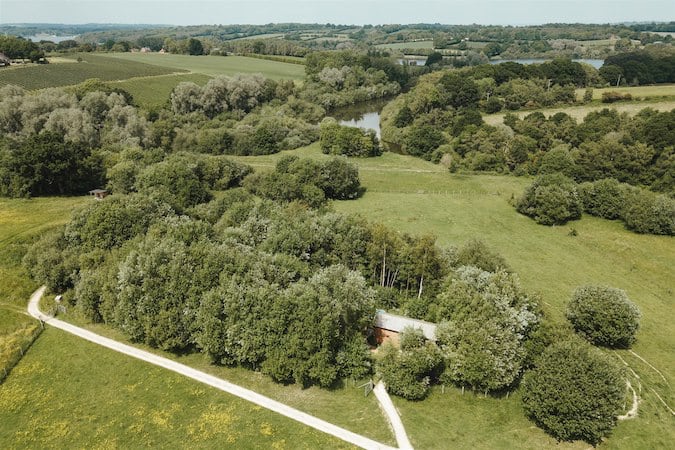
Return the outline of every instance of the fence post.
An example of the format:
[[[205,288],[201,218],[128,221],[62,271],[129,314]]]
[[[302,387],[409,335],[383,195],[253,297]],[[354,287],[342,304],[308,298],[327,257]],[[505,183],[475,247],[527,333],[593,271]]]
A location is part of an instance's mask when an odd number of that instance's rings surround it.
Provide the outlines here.
[[[22,346],[19,346],[20,351],[21,353],[22,358],[24,355]]]

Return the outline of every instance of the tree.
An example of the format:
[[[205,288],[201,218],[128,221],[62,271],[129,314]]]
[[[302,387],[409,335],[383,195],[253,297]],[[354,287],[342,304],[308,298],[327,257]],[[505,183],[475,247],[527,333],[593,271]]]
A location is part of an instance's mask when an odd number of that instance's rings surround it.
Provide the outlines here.
[[[410,154],[410,155],[422,157],[426,159],[431,159],[432,152],[447,141],[443,133],[436,128],[430,125],[419,125],[421,126],[412,125],[404,142],[406,152]]]
[[[204,51],[203,45],[201,41],[197,39],[191,37],[188,41],[187,46],[187,50],[189,55],[203,55]]]
[[[600,351],[583,342],[575,340],[570,340],[552,344],[543,354],[536,364],[536,368],[525,374],[522,384],[522,398],[526,414],[539,426],[558,440],[569,441],[581,439],[595,445],[608,435],[615,424],[624,402],[626,391],[622,372],[614,361]]]
[[[637,306],[629,300],[625,291],[605,286],[588,285],[580,287],[575,290],[567,307],[566,314],[574,329],[593,344],[618,348],[628,348],[636,339],[636,333],[639,327],[640,312]]]
[[[516,208],[521,213],[531,217],[538,223],[545,225],[563,224],[570,220],[575,220],[581,218],[582,206],[575,183],[567,177],[559,173],[544,175],[536,179],[534,183],[527,188],[522,197],[518,200]]]

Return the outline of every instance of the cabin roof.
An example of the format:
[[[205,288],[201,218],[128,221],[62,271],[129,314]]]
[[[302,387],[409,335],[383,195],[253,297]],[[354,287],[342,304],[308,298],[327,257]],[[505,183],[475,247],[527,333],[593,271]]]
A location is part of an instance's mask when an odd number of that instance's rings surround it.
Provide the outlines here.
[[[108,191],[104,189],[94,189],[89,191],[89,194],[95,195],[96,194],[100,194],[107,193]]]
[[[387,313],[382,310],[377,310],[375,318],[375,325],[376,327],[400,333],[406,328],[412,328],[421,329],[425,337],[430,340],[435,341],[436,324],[403,316]]]

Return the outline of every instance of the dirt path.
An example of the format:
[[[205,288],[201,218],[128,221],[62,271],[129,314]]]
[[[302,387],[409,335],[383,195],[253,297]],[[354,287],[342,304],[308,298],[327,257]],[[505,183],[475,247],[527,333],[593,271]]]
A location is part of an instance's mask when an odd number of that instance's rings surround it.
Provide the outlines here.
[[[102,346],[178,373],[228,393],[244,399],[294,420],[364,449],[383,450],[391,450],[391,447],[344,429],[257,393],[216,377],[168,359],[107,338],[46,315],[39,310],[39,302],[45,290],[44,286],[32,294],[28,307],[28,312],[34,317],[52,326]]]
[[[373,390],[394,431],[398,446],[402,450],[412,450],[413,448],[409,440],[406,432],[397,410],[396,409],[388,394],[382,381],[379,381],[375,386]]]

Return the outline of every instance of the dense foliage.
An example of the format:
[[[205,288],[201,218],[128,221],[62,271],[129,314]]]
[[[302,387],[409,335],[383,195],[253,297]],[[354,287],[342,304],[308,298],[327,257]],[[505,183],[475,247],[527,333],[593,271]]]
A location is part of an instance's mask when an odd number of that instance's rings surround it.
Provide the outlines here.
[[[537,362],[535,368],[524,376],[522,384],[524,410],[540,427],[557,439],[562,441],[583,440],[595,445],[608,435],[616,423],[617,417],[624,403],[626,392],[622,371],[611,358],[586,343],[574,340],[555,343],[548,348]]]
[[[548,175],[543,175],[535,180],[533,184],[528,187],[516,205],[518,211],[533,218],[536,222],[545,225],[557,225],[564,224],[570,220],[580,219],[583,208],[577,189],[576,183],[572,180],[559,173]]]
[[[329,199],[337,199],[344,200],[357,198],[362,192],[356,166],[349,162],[344,158],[336,157],[321,163],[310,159],[301,159],[296,156],[285,156],[277,162],[274,171],[267,173],[261,172],[253,175],[245,180],[245,186],[252,192],[262,197],[281,202],[301,201],[312,207],[318,207]]]
[[[628,348],[636,339],[636,333],[639,327],[640,312],[637,306],[629,300],[625,291],[611,287],[590,285],[580,287],[575,290],[567,307],[566,314],[574,329],[593,344],[618,348]]]
[[[355,127],[345,126],[340,125],[329,119],[322,121],[320,132],[320,143],[322,152],[326,154],[363,157],[379,156],[381,152],[379,141],[374,130],[366,130]]]

